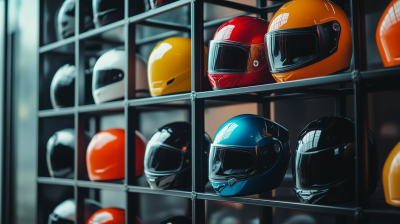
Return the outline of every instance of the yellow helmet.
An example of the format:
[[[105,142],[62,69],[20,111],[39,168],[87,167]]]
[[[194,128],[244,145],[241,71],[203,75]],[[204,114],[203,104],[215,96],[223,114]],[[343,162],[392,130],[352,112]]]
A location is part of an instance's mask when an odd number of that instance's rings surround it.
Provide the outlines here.
[[[157,44],[151,53],[149,57],[147,70],[149,89],[152,96],[166,95],[175,93],[186,92],[191,92],[191,39],[182,37],[173,37],[164,40]],[[206,76],[207,66],[208,49],[204,45],[204,76]]]

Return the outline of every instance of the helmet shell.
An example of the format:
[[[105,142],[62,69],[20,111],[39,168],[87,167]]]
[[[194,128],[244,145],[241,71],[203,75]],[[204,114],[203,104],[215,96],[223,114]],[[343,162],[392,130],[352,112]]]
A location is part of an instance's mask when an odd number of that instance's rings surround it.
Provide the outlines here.
[[[379,52],[383,63],[385,67],[400,65],[400,43],[399,39],[400,33],[400,0],[392,0],[390,4],[387,7],[382,15],[377,27],[376,34],[376,40]]]
[[[50,97],[53,108],[68,107],[74,106],[74,101],[75,79],[75,66],[67,64],[58,69],[52,80],[50,87]]]
[[[76,222],[76,218],[75,220],[76,214],[76,204],[74,199],[67,199],[56,207],[53,212],[49,217],[48,224],[59,223],[59,219],[64,220],[72,223]],[[88,220],[94,213],[100,209],[101,209],[101,205],[98,202],[91,199],[85,198],[84,201],[84,216],[85,220]]]
[[[264,36],[268,31],[269,22],[255,17],[245,16],[238,16],[226,22],[220,26],[214,35],[213,40],[225,42],[228,44],[232,42],[250,45],[262,43],[264,42]],[[220,73],[208,72],[208,78],[213,89],[228,88],[260,84],[270,83],[274,81],[268,68],[267,61],[266,61],[261,70],[255,72],[239,74],[238,73],[232,74],[228,72],[221,74]],[[262,52],[260,53],[264,54],[266,53]]]
[[[73,128],[69,128],[58,131],[52,135],[49,139],[47,143],[46,158],[48,170],[51,177],[62,178],[74,178],[74,173],[75,141],[75,132]],[[85,149],[90,141],[90,136],[86,132],[84,133],[85,143]]]
[[[383,168],[382,177],[383,186],[385,197],[386,203],[396,206],[400,206],[400,141],[393,149],[390,153],[386,160]]]
[[[182,37],[173,37],[164,40],[157,44],[150,54],[148,61],[147,73],[148,77],[148,84],[150,92],[152,96],[166,95],[176,93],[187,92],[191,92],[191,39]],[[207,70],[207,57],[208,51],[207,47],[204,47],[204,69]]]
[[[125,131],[122,129],[115,128],[104,130],[99,132],[93,137],[88,146],[86,158],[88,175],[90,180],[99,181],[116,180],[125,178]],[[136,169],[135,173],[138,177],[143,174],[143,160],[146,144],[145,138],[137,131],[135,133],[136,137],[135,141],[136,161]]]
[[[295,192],[301,202],[309,204],[334,203],[348,201],[354,199],[355,181],[354,173],[355,163],[355,126],[354,121],[349,118],[338,116],[324,116],[308,124],[302,131],[299,136],[292,158],[292,172]],[[371,194],[375,191],[379,177],[377,165],[377,156],[378,156],[375,139],[372,133],[368,129],[368,145],[369,171],[370,175],[369,188]]]
[[[145,173],[147,181],[153,189],[171,189],[191,186],[191,155],[192,151],[191,130],[191,124],[187,122],[173,122],[160,127],[152,136],[147,145],[144,164],[145,162]],[[182,151],[180,161],[175,160],[168,160],[169,164],[175,162],[175,165],[181,168],[171,171],[166,171],[150,170],[149,165],[151,162],[153,151],[151,151],[151,146],[159,146],[164,145],[178,149],[184,148],[185,151]],[[204,154],[203,163],[203,169],[204,173],[207,173],[208,163],[207,157],[208,157],[209,148],[211,141],[210,137],[205,133],[203,145]],[[186,162],[185,166],[180,166],[182,160]],[[204,182],[207,182],[207,176],[204,174]]]
[[[282,146],[281,154],[275,163],[271,166],[272,168],[262,173],[243,180],[238,180],[235,185],[231,186],[228,182],[228,180],[214,180],[210,179],[211,184],[216,192],[222,196],[229,196],[246,195],[258,193],[265,191],[274,189],[278,187],[282,181],[287,170],[291,153],[289,139],[289,132],[279,124],[257,115],[248,114],[244,114],[232,118],[225,122],[218,130],[214,139],[213,144],[238,147],[255,148],[267,145],[274,142],[279,142]],[[213,159],[210,153],[210,161]]]
[[[293,0],[283,5],[275,14],[271,21],[268,30],[270,32],[278,30],[309,27],[322,24],[333,21],[337,21],[340,25],[341,29],[337,50],[337,51],[328,57],[310,65],[291,71],[271,74],[277,82],[282,82],[295,80],[329,75],[347,68],[350,66],[352,51],[351,28],[350,23],[344,11],[337,5],[331,1],[325,0]]]
[[[96,212],[87,220],[86,224],[124,224],[125,222],[125,210],[120,208],[112,207],[108,207],[110,208],[105,208],[101,209]],[[136,224],[142,224],[142,222],[137,216],[136,219]]]
[[[125,82],[127,74],[125,67],[126,63],[125,62],[126,55],[124,50],[117,49],[113,49],[103,54],[97,61],[94,67],[93,72],[92,87],[93,93],[93,97],[96,104],[123,98],[125,94]],[[142,58],[138,55],[136,55],[136,65],[135,63],[136,73],[136,96],[139,97],[148,96],[148,89],[146,71],[146,64]],[[99,88],[96,88],[97,80],[101,79],[98,71],[109,71],[112,70],[119,70],[123,75],[122,79],[108,84]]]

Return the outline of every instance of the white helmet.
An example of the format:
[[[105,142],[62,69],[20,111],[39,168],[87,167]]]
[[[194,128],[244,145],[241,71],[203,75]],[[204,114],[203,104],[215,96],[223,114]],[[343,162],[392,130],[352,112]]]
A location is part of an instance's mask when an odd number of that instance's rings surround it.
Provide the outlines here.
[[[93,97],[96,104],[123,98],[125,90],[125,74],[126,76],[125,67],[125,51],[120,49],[113,49],[103,54],[97,61],[94,67],[93,72],[92,87],[93,93]],[[147,65],[140,56],[136,55],[136,97],[140,97],[149,96],[148,86],[147,81],[147,75],[146,71]]]

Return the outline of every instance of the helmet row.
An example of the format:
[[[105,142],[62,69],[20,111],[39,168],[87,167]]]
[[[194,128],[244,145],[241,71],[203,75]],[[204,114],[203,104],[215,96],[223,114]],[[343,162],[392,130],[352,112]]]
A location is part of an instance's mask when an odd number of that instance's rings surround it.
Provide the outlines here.
[[[206,133],[202,144],[203,150],[203,173],[208,173],[208,178],[214,191],[221,196],[250,195],[278,188],[285,175],[291,157],[292,159],[292,173],[295,193],[302,203],[332,203],[353,199],[355,186],[354,179],[355,171],[355,129],[354,122],[348,118],[337,116],[327,116],[316,120],[307,125],[300,134],[293,153],[290,148],[289,131],[277,123],[260,116],[245,114],[230,119],[219,128],[212,144],[210,138]],[[166,189],[186,187],[191,186],[191,166],[192,162],[191,133],[191,124],[184,122],[175,122],[163,126],[156,131],[146,146],[146,141],[137,131],[135,142],[136,176],[143,174],[143,169],[150,187],[157,189]],[[86,154],[86,162],[89,179],[97,181],[123,179],[125,175],[125,134],[123,129],[109,129],[97,133],[90,142]],[[47,156],[48,166],[51,176],[58,177],[70,177],[73,172],[73,130],[63,130],[58,132],[49,139],[47,147]],[[379,178],[377,164],[377,149],[373,134],[368,130],[369,186],[371,195],[375,190]],[[397,183],[400,179],[395,171],[391,171],[394,175],[391,183]],[[205,183],[207,181],[207,175],[203,175]],[[69,137],[63,137],[68,132]]]
[[[83,13],[83,26],[82,30],[85,31],[95,28],[98,28],[106,25],[124,19],[124,0],[85,0],[81,5]],[[65,0],[62,5],[58,12],[56,20],[57,31],[57,35],[58,39],[62,39],[70,37],[75,35],[75,10],[76,0]],[[147,7],[149,4],[151,8],[155,8],[162,5],[173,2],[178,0],[142,0],[135,2],[134,7],[139,8],[135,11],[144,11]]]
[[[125,224],[125,210],[120,208],[112,207],[105,208],[101,208],[101,206],[98,202],[91,199],[86,198],[84,201],[84,218],[86,224]],[[75,216],[76,218],[76,204],[74,199],[68,199],[63,202],[56,207],[53,212],[49,216],[48,220],[48,224],[72,224],[76,223]],[[191,224],[191,218],[184,216],[175,216],[162,221],[158,224]],[[135,224],[140,224],[144,223],[136,215]]]

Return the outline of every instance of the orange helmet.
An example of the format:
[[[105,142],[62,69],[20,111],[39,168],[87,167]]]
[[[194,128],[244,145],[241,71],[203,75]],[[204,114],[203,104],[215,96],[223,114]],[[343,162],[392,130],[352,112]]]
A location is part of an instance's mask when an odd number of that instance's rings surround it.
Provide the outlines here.
[[[87,163],[87,169],[90,180],[100,181],[122,179],[125,177],[125,130],[116,128],[101,131],[96,134],[92,139],[89,144],[86,157]],[[146,145],[146,139],[136,130],[136,143],[135,147],[136,153],[136,176],[139,176],[143,174],[144,166],[143,162]]]
[[[376,40],[379,52],[385,67],[395,66],[396,65],[400,65],[400,43],[399,39],[400,33],[400,0],[392,0],[384,12],[379,22],[376,33]]]
[[[125,210],[123,209],[112,207],[108,207],[110,208],[105,208],[100,210],[95,213],[87,220],[86,224],[125,224]],[[141,220],[136,216],[136,224],[143,224]]]
[[[389,155],[384,165],[382,174],[383,186],[386,202],[391,205],[400,206],[400,141],[394,148]]]
[[[86,224],[124,224],[125,222],[125,210],[123,209],[111,207],[109,208],[105,208],[100,210],[96,212],[87,220]]]
[[[351,29],[349,21],[344,11],[333,2],[326,0],[292,0],[281,7],[276,13],[272,19],[264,40],[268,57],[271,72],[276,81],[281,82],[323,76],[346,70],[350,65],[352,52],[351,33]]]

